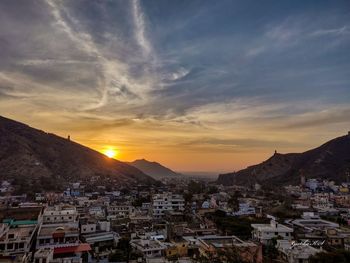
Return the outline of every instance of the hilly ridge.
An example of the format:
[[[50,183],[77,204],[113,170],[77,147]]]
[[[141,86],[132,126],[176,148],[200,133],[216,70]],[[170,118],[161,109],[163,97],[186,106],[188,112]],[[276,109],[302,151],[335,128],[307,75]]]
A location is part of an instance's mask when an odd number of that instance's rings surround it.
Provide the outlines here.
[[[67,182],[82,180],[88,180],[94,176],[98,176],[104,178],[112,178],[116,185],[125,186],[129,184],[140,183],[152,184],[156,181],[138,169],[127,164],[114,159],[111,159],[96,151],[84,146],[64,138],[32,128],[27,125],[0,116],[0,179],[12,180],[20,184],[26,184],[32,187],[38,187],[47,186],[47,188],[56,188]]]
[[[279,185],[298,184],[300,181],[300,174],[302,171],[306,178],[316,178],[332,180],[338,183],[343,182],[347,180],[346,174],[350,166],[350,135],[345,135],[329,141],[317,148],[301,153],[294,153],[282,154],[276,153],[271,157],[265,161],[259,164],[247,167],[246,169],[231,173],[219,175],[216,183],[226,185],[239,185],[250,186],[256,183],[264,185]]]
[[[128,164],[135,167],[154,178],[158,179],[159,178],[164,177],[178,176],[182,175],[178,173],[156,162],[151,162],[147,160],[143,159],[139,159],[132,162],[129,162]]]

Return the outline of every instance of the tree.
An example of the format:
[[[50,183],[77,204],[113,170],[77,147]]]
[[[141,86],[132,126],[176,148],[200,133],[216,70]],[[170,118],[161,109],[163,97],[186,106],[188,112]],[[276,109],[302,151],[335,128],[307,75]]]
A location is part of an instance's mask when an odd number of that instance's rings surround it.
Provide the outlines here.
[[[194,182],[196,181],[191,180],[188,185],[188,191],[193,194],[198,194],[203,193],[204,189],[205,188],[203,183],[199,182]]]
[[[209,194],[213,194],[218,192],[219,191],[217,187],[215,186],[210,186],[207,192]]]
[[[277,239],[279,239],[275,237],[271,239],[268,243],[265,249],[266,254],[269,258],[274,259],[278,256],[278,249],[276,247],[277,243]]]
[[[337,251],[329,252],[322,252],[318,253],[310,258],[310,263],[345,263],[350,262],[350,252],[345,250],[335,250]]]

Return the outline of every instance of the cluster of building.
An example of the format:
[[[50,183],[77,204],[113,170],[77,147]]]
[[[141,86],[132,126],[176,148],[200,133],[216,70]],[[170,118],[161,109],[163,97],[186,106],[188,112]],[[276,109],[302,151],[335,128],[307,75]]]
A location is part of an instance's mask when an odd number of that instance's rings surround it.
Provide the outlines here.
[[[25,195],[12,195],[8,194],[0,196],[0,262],[70,263],[81,262],[240,262],[262,263],[274,251],[279,262],[306,263],[320,252],[326,252],[330,249],[341,249],[350,250],[350,230],[347,226],[350,218],[350,208],[348,184],[337,186],[332,183],[315,181],[306,181],[300,186],[290,186],[285,188],[284,194],[292,199],[291,209],[299,213],[295,218],[278,218],[270,213],[270,208],[279,206],[283,203],[277,198],[264,195],[257,184],[254,189],[239,187],[219,187],[214,191],[193,193],[186,188],[188,182],[181,181],[177,183],[171,182],[158,187],[146,189],[142,186],[136,186],[132,189],[107,191],[104,186],[96,186],[96,191],[87,191],[81,183],[71,184],[63,193],[36,193],[31,199]],[[250,231],[248,236],[241,236],[239,232],[229,231],[212,216],[217,214],[226,220],[241,220],[249,223]],[[4,189],[11,189],[11,184],[7,182],[2,184]]]

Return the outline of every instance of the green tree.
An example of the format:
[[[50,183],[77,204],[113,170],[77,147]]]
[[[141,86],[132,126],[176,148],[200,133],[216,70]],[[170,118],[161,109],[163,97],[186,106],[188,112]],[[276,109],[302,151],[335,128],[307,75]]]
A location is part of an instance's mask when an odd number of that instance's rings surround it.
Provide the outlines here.
[[[194,182],[196,181],[191,180],[188,185],[188,191],[193,194],[199,194],[204,192],[204,188],[205,188],[203,183],[199,182]]]

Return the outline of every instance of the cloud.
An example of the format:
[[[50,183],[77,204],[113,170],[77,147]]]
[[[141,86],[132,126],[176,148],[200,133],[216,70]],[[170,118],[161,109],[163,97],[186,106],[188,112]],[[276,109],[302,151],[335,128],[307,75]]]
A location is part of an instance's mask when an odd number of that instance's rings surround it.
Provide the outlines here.
[[[343,124],[350,125],[350,108],[345,106],[341,107],[342,106],[333,106],[335,107],[330,107],[317,112],[310,112],[302,114],[298,116],[285,125],[284,128],[292,129],[309,128],[325,127],[329,127],[330,125]]]
[[[347,120],[349,97],[349,19],[344,15],[348,10],[347,5],[320,3],[316,11],[306,4],[296,3],[267,4],[259,7],[242,2],[223,1],[213,5],[208,2],[148,1],[66,1],[41,0],[0,3],[0,112],[20,120],[32,122],[66,134],[72,129],[81,135],[82,140],[101,142],[105,141],[122,142],[132,146],[147,145],[152,153],[156,152],[155,146],[175,152],[179,143],[197,153],[213,151],[215,147],[229,153],[257,148],[262,152],[264,147],[269,150],[275,143],[286,149],[299,148],[317,142],[310,134],[316,130],[325,137],[337,134],[348,126]]]
[[[348,35],[350,34],[350,30],[348,26],[344,26],[340,28],[328,29],[320,29],[315,31],[310,34],[312,36],[343,36]]]
[[[146,36],[146,28],[144,15],[141,10],[140,1],[138,0],[132,0],[132,11],[135,27],[135,33],[136,39],[142,50],[145,57],[146,58],[150,59],[152,55],[152,47],[149,41]]]

